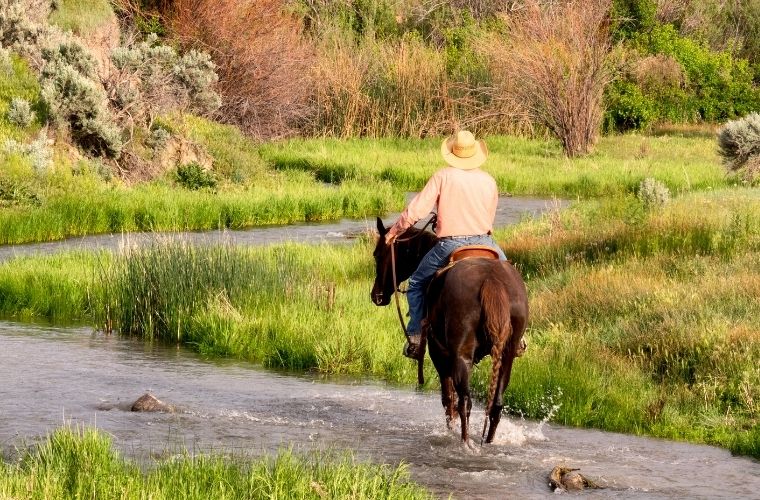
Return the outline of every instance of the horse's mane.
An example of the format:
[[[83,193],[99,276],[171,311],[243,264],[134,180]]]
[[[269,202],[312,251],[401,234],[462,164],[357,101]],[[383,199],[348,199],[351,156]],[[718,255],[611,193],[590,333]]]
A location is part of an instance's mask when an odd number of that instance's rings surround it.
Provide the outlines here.
[[[429,231],[412,226],[399,236],[398,240],[400,244],[404,244],[421,249],[425,249],[425,252],[431,248],[438,239],[436,235],[430,231]]]
[[[406,239],[422,237],[425,238],[432,238],[437,239],[434,233],[426,229],[422,229],[412,226],[399,236],[399,239]]]

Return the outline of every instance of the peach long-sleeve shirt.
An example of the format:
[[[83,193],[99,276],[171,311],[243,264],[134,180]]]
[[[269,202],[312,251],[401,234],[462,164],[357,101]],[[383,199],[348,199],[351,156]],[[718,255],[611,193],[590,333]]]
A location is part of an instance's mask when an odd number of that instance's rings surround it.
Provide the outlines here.
[[[446,167],[436,172],[421,191],[413,198],[398,220],[389,231],[389,235],[393,237],[398,236],[415,223],[426,216],[437,206],[437,216],[436,233],[437,237],[481,235],[492,231],[498,200],[498,192],[495,180],[487,173],[479,168],[468,170]]]

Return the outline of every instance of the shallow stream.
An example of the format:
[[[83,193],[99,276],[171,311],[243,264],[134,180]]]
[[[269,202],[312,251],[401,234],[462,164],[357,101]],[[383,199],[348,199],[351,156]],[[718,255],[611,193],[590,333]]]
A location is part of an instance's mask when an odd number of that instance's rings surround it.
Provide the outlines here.
[[[147,232],[137,233],[92,235],[51,242],[0,246],[0,262],[19,256],[35,254],[47,254],[67,250],[114,250],[124,246],[137,246],[150,244],[158,239],[165,240],[175,239],[198,244],[212,244],[221,242],[244,245],[264,245],[288,242],[309,243],[338,243],[351,241],[355,236],[367,231],[375,231],[376,223],[374,218],[362,220],[352,220],[346,219],[335,222],[298,224],[282,226],[260,227],[244,230],[181,232]],[[567,206],[566,201],[524,197],[502,197],[499,202],[494,225],[498,227],[513,224],[528,216],[537,216],[551,208]],[[387,226],[397,220],[398,214],[391,214],[384,218]],[[427,220],[422,220],[417,226],[422,226]]]

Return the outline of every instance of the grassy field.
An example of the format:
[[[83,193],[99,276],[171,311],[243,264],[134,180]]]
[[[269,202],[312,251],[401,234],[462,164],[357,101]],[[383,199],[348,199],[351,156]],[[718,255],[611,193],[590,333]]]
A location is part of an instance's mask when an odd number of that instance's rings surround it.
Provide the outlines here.
[[[488,137],[491,156],[485,168],[495,176],[502,191],[518,194],[555,195],[578,200],[573,207],[496,232],[498,239],[528,280],[533,311],[529,353],[517,362],[507,398],[511,411],[538,419],[559,403],[554,419],[561,423],[719,444],[741,453],[760,456],[760,372],[755,364],[760,352],[760,256],[760,195],[757,188],[738,187],[721,169],[710,130],[647,136],[632,135],[603,137],[592,156],[566,160],[556,142],[505,137]],[[202,247],[162,244],[159,237],[154,247],[115,254],[78,253],[19,259],[0,265],[0,313],[7,317],[93,324],[105,329],[182,343],[206,355],[236,357],[272,367],[374,377],[405,385],[415,381],[414,365],[400,355],[401,336],[391,308],[376,309],[367,298],[373,276],[370,240],[350,246]],[[440,163],[438,140],[367,140],[301,139],[258,145],[234,129],[191,116],[167,116],[158,122],[175,136],[192,139],[211,155],[217,189],[183,189],[171,168],[150,182],[126,183],[104,175],[104,165],[87,159],[72,160],[61,144],[54,145],[54,167],[39,173],[25,155],[0,153],[0,244],[51,240],[90,233],[231,228],[374,215],[402,208],[404,192],[419,189]],[[0,133],[27,142],[39,131],[39,118],[24,130],[8,122],[4,113],[12,95],[23,94],[35,105],[40,91],[23,62],[12,57],[0,82]],[[647,207],[633,196],[641,179],[652,176],[667,185],[675,198],[663,208]],[[487,360],[474,373],[474,389],[482,395],[489,369]],[[429,387],[436,385],[432,368],[428,366]]]
[[[722,188],[729,184],[719,165],[714,136],[708,133],[687,136],[676,133],[659,136],[626,135],[602,137],[593,154],[583,158],[569,159],[565,157],[558,142],[553,141],[501,136],[487,138],[490,156],[483,168],[494,176],[501,191],[513,194],[590,198],[622,195],[634,192],[643,178],[653,177],[664,183],[674,192]],[[400,139],[366,140],[362,139],[300,139],[261,146],[261,156],[277,169],[307,171],[326,182],[338,182],[357,179],[369,182],[391,181],[395,186],[408,191],[419,190],[434,171],[443,166],[440,154],[440,138],[424,140]]]
[[[301,498],[306,499],[335,498],[372,499],[425,499],[434,497],[422,488],[410,482],[404,465],[395,468],[358,462],[348,455],[339,456],[326,453],[299,455],[289,451],[282,451],[276,456],[257,459],[228,457],[220,455],[202,456],[178,455],[155,464],[143,473],[138,466],[122,458],[114,448],[108,436],[89,429],[62,428],[52,434],[38,446],[30,450],[16,463],[0,462],[0,498],[53,499],[87,498],[114,499],[275,499]]]
[[[760,371],[755,364],[760,350],[760,214],[760,193],[756,188],[683,195],[661,209],[646,209],[635,197],[589,201],[497,233],[502,245],[527,278],[533,310],[528,353],[517,362],[507,397],[510,411],[539,419],[553,406],[560,405],[553,418],[560,423],[718,444],[742,453],[760,456]],[[401,338],[392,308],[375,308],[368,299],[373,275],[370,240],[350,246],[196,247],[160,244],[120,255],[79,253],[17,260],[0,265],[0,312],[20,318],[49,318],[59,323],[74,320],[93,322],[108,329],[184,343],[206,355],[236,357],[275,367],[380,378],[394,383],[411,384],[415,379],[414,365],[400,355]],[[483,394],[489,372],[487,359],[476,369],[473,384],[477,393]],[[427,367],[428,388],[437,385],[431,365]]]
[[[190,116],[182,120],[167,120],[167,124],[204,145],[215,159],[214,169],[222,180],[217,190],[189,190],[175,184],[172,171],[154,181],[129,185],[116,181],[103,181],[97,173],[98,167],[83,160],[75,164],[61,158],[51,173],[39,177],[25,158],[5,159],[7,168],[0,174],[0,182],[8,193],[30,193],[27,200],[10,200],[0,207],[0,244],[55,240],[73,236],[111,232],[218,229],[371,216],[403,208],[404,192],[419,189],[440,163],[435,141],[387,140],[363,141],[292,141],[278,145],[256,146],[233,129]],[[490,139],[492,154],[486,168],[498,181],[501,190],[511,194],[592,198],[633,194],[642,178],[654,177],[668,185],[673,193],[726,188],[732,181],[723,174],[716,157],[712,139],[674,136],[646,137],[630,135],[603,139],[596,154],[584,159],[566,160],[556,143],[498,136]]]

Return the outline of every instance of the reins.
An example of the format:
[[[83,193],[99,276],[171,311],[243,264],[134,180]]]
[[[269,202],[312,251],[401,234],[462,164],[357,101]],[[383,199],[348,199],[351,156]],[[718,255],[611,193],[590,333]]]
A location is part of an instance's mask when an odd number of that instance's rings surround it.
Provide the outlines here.
[[[396,243],[401,242],[408,242],[422,235],[427,227],[436,222],[436,215],[434,214],[418,233],[408,238],[398,239],[394,240],[391,244],[391,256],[392,274],[394,293],[394,297],[398,316],[403,333],[407,338],[407,327],[403,319],[403,315],[401,310],[399,297],[399,285],[397,279],[396,269],[395,248]],[[418,364],[418,383],[420,386],[424,384],[424,375],[423,370],[424,358],[426,347],[426,329],[422,329],[420,333],[420,339],[419,350],[417,358]]]

